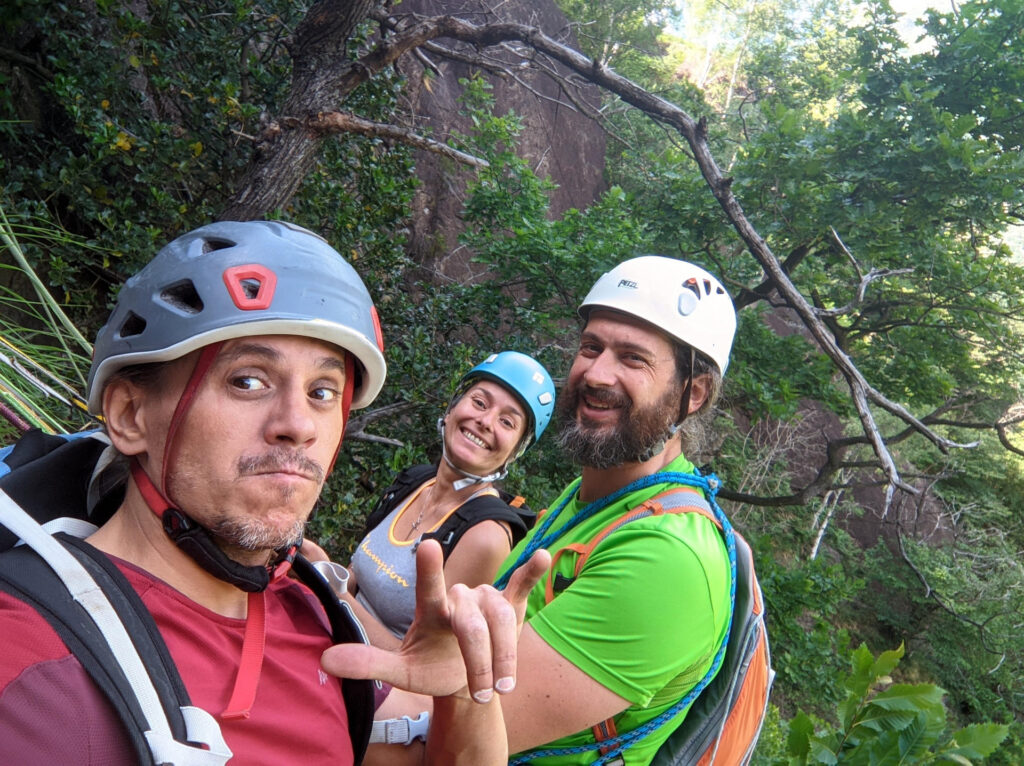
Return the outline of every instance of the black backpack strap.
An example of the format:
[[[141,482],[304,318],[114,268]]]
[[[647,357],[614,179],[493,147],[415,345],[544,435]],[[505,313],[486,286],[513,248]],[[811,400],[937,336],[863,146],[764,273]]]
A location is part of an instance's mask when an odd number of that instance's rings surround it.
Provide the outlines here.
[[[292,564],[292,571],[305,585],[311,589],[321,603],[327,615],[334,643],[368,643],[366,637],[347,604],[339,600],[327,582],[304,556],[297,554]],[[342,689],[348,717],[349,729],[354,755],[354,763],[361,763],[369,741],[375,709],[373,682],[366,680],[342,679]]]
[[[437,473],[437,465],[416,465],[405,469],[398,474],[392,483],[383,492],[374,508],[367,517],[364,528],[358,539],[366,537],[370,532],[383,521],[392,510],[414,490]]]
[[[27,546],[20,546],[0,555],[0,588],[31,606],[49,623],[117,712],[142,764],[155,763],[144,733],[149,728],[143,711],[111,648],[86,610],[74,600],[61,580],[46,562]],[[146,666],[166,714],[174,738],[182,742],[187,739],[187,727],[180,708],[190,705],[188,694],[154,622],[138,595],[114,564],[104,555],[88,544],[65,535],[57,535],[60,541],[85,568],[104,592],[126,628]]]
[[[508,504],[513,497],[501,491],[499,496],[488,494],[478,496],[469,500],[448,517],[436,531],[422,535],[424,539],[436,539],[442,546],[445,561],[463,535],[476,524],[490,520],[507,523],[512,531],[512,547],[523,538],[535,519],[535,514],[526,506],[514,507]]]
[[[45,434],[35,428],[21,437],[7,454],[3,462],[10,472],[0,476],[0,488],[22,507],[28,510],[36,521],[42,523],[73,513],[75,517],[90,521],[98,526],[105,522],[119,505],[123,495],[123,490],[112,493],[101,501],[90,517],[86,512],[90,483],[100,456],[108,445],[105,439],[90,435],[71,438]],[[15,535],[0,525],[0,552],[9,548],[18,540]]]

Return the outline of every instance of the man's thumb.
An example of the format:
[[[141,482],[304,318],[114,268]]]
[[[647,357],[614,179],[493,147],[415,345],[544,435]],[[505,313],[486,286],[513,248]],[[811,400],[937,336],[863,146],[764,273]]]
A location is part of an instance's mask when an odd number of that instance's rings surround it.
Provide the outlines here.
[[[360,643],[343,643],[331,647],[324,652],[321,658],[321,666],[328,673],[334,676],[353,679],[374,679],[397,685],[404,679],[396,677],[401,674],[395,653]]]

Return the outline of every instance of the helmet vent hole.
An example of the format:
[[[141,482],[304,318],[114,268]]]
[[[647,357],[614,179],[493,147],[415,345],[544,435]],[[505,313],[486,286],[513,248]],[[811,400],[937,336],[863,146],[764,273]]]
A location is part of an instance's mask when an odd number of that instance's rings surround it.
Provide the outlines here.
[[[191,280],[184,280],[166,287],[161,293],[161,299],[178,310],[190,314],[197,314],[203,311],[204,305]]]
[[[204,255],[218,250],[231,248],[236,246],[237,243],[232,241],[217,239],[205,239],[203,242],[203,246],[202,251]]]
[[[710,280],[703,280],[704,287],[704,291],[706,295],[710,295],[712,291],[712,286]]]
[[[145,319],[133,312],[130,312],[122,323],[119,332],[121,338],[131,337],[139,335],[145,330],[147,323]]]
[[[696,280],[691,278],[687,280],[683,283],[683,287],[689,290],[699,299],[701,296],[700,290]]]
[[[241,287],[247,297],[251,300],[256,298],[259,292],[261,286],[261,282],[255,279],[242,279],[240,282]]]

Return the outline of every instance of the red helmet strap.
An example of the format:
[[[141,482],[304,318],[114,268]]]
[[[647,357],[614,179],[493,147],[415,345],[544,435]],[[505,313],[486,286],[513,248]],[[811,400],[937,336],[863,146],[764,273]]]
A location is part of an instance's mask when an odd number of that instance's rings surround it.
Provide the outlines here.
[[[195,398],[202,383],[223,345],[222,341],[213,343],[202,348],[194,369],[182,393],[172,417],[165,440],[161,474],[160,489],[163,494],[169,498],[167,482],[174,455],[177,449],[176,435]]]
[[[345,382],[342,395],[343,427],[343,431],[329,466],[325,473],[325,477],[331,473],[338,457],[344,439],[345,431],[349,423],[349,415],[354,394],[355,378],[355,365],[353,355],[350,351],[345,351]]]

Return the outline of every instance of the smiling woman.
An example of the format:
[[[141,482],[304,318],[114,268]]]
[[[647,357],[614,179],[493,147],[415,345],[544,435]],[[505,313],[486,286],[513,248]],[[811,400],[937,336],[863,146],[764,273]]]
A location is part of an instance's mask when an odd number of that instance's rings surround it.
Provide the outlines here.
[[[509,465],[540,437],[551,417],[554,404],[554,384],[544,367],[531,357],[511,350],[493,355],[466,373],[438,425],[442,443],[442,459],[437,466],[415,466],[402,472],[384,493],[370,517],[351,564],[354,599],[375,644],[396,646],[414,619],[415,551],[421,539],[439,539],[445,554],[444,576],[448,587],[459,582],[471,586],[491,582],[499,564],[532,523],[533,514],[521,506],[521,501],[493,486],[506,475]]]

